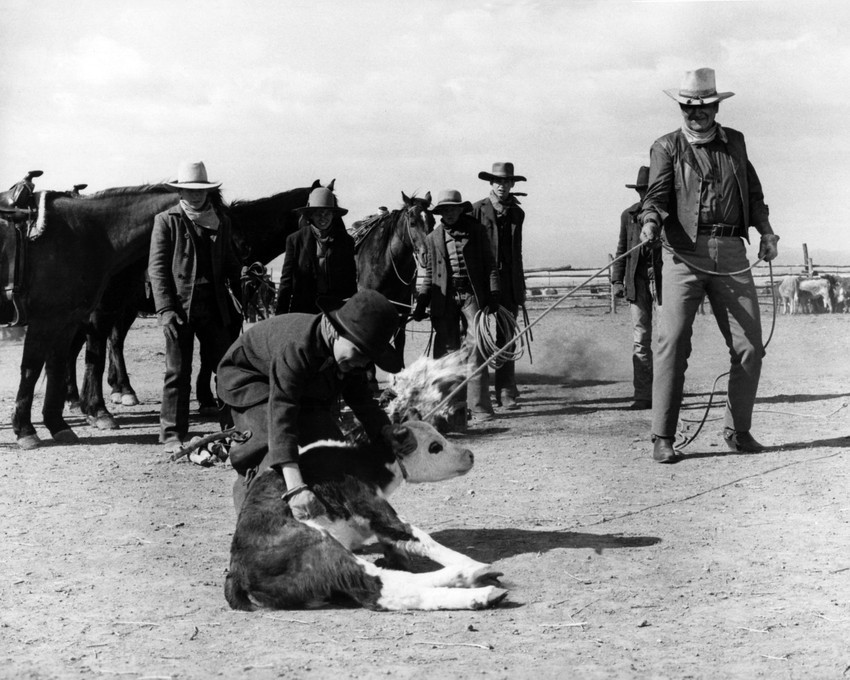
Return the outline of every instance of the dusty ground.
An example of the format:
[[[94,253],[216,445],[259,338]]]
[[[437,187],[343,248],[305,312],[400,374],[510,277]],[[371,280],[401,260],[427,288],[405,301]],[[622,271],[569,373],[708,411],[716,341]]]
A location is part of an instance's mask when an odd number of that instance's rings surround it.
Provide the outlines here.
[[[229,493],[232,471],[168,462],[156,442],[163,340],[151,320],[141,320],[128,341],[129,364],[143,404],[115,409],[123,428],[112,433],[92,430],[76,415],[69,420],[83,439],[79,445],[18,452],[8,421],[16,388],[21,344],[10,339],[0,343],[0,399],[6,414],[0,433],[0,526],[4,542],[0,573],[0,678],[535,678],[850,678],[850,418],[847,351],[850,315],[780,317],[765,366],[753,433],[771,448],[760,456],[725,455],[714,419],[676,466],[657,466],[648,455],[649,414],[630,412],[630,337],[627,314],[557,310],[535,327],[533,365],[522,359],[522,410],[502,416],[486,429],[464,437],[477,456],[470,475],[441,485],[402,488],[393,502],[402,513],[446,544],[499,567],[510,595],[504,606],[484,612],[392,613],[329,609],[246,614],[230,612],[221,592],[234,518]],[[698,318],[687,403],[703,404],[714,379],[728,363],[712,317]],[[212,432],[212,422],[193,419],[193,434]]]

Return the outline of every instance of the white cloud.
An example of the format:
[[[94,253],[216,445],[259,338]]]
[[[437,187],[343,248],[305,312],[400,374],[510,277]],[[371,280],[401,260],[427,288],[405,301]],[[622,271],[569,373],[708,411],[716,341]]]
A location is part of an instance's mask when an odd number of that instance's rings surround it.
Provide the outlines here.
[[[96,35],[79,39],[74,45],[71,53],[58,58],[57,63],[68,78],[77,79],[83,83],[101,86],[120,81],[140,79],[149,76],[151,72],[150,65],[137,49],[105,36]]]

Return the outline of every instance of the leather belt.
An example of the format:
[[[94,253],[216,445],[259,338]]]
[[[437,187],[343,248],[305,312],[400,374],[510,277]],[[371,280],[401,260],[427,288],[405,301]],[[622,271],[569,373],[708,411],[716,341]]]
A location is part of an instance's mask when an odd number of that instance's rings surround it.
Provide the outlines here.
[[[707,235],[714,237],[744,237],[744,229],[740,226],[728,224],[714,224],[712,225],[700,225],[698,228],[698,234]]]

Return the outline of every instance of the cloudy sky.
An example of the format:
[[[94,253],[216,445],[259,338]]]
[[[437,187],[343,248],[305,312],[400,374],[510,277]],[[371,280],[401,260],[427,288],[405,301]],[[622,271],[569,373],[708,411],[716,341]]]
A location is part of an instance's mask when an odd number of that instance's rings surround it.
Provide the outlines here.
[[[620,212],[637,198],[631,184],[654,139],[679,126],[678,106],[661,91],[678,86],[683,71],[707,65],[716,69],[718,89],[737,93],[722,103],[718,121],[746,133],[750,156],[760,175],[782,253],[780,262],[799,263],[804,242],[819,264],[849,263],[847,191],[850,184],[850,129],[845,88],[850,77],[850,2],[735,1],[356,0],[222,0],[216,1],[0,0],[0,187],[5,188],[30,169],[44,169],[38,188],[64,189],[84,181],[93,190],[170,180],[183,159],[204,159],[212,179],[224,182],[225,199],[251,199],[334,177],[340,201],[353,221],[383,205],[398,207],[401,194],[456,188],[472,201],[485,196],[489,187],[476,176],[496,161],[512,161],[527,181],[525,248],[526,266],[602,266],[616,246]]]

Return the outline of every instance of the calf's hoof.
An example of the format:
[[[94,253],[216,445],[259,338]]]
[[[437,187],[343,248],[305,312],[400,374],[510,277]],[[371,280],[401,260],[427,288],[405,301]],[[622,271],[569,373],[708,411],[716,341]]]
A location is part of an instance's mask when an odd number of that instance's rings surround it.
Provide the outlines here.
[[[475,609],[482,609],[496,606],[499,603],[508,595],[508,590],[493,586],[489,586],[479,589],[481,593],[476,593],[472,608]]]
[[[464,571],[465,584],[468,588],[477,585],[482,585],[486,582],[493,583],[498,581],[499,577],[503,576],[503,572],[496,570],[490,565],[476,565],[476,566]]]
[[[51,434],[55,442],[62,444],[73,444],[79,442],[79,437],[70,429],[63,429]]]
[[[17,441],[19,448],[23,450],[32,450],[41,447],[42,441],[35,433],[30,435],[26,435],[18,438]]]

